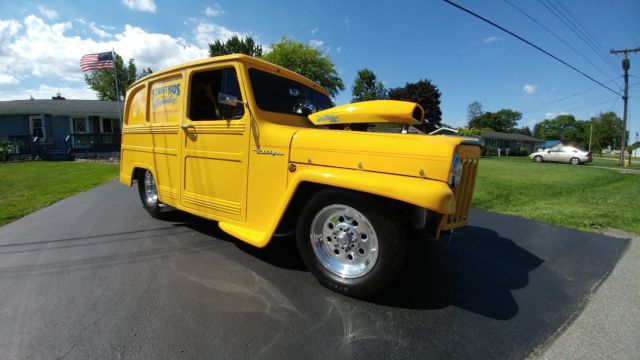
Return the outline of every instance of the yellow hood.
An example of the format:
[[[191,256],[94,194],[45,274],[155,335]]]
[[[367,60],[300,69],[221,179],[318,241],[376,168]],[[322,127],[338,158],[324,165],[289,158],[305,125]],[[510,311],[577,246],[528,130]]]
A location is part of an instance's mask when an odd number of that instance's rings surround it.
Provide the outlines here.
[[[377,100],[373,101],[359,102],[339,106],[317,112],[308,116],[309,120],[315,125],[326,125],[356,123],[397,123],[410,125],[414,125],[422,123],[424,116],[424,110],[420,105],[410,102],[390,100]]]

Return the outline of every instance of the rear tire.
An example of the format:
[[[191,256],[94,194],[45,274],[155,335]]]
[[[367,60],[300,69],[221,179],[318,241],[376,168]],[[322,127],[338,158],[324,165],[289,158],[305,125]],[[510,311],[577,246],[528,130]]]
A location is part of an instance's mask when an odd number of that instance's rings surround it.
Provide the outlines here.
[[[580,165],[580,161],[579,159],[574,157],[570,159],[570,164],[575,165]]]
[[[339,190],[324,190],[315,194],[303,210],[296,228],[296,235],[299,252],[306,266],[321,284],[335,291],[354,297],[366,297],[382,290],[394,279],[403,267],[406,255],[406,243],[402,223],[386,208],[372,198],[361,194]]]
[[[163,214],[162,209],[166,206],[160,202],[157,190],[157,186],[152,173],[148,170],[144,170],[138,177],[138,188],[141,201],[143,206],[152,217],[157,218],[162,218]]]

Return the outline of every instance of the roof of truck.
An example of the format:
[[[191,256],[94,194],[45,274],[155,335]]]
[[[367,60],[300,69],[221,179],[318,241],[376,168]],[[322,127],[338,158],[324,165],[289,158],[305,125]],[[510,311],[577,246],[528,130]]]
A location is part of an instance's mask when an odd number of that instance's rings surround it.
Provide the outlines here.
[[[330,95],[325,88],[313,81],[299,74],[278,65],[250,56],[242,54],[233,54],[208,58],[193,61],[181,64],[158,71],[146,76],[129,86],[129,88],[136,87],[139,83],[169,74],[173,72],[180,71],[188,68],[228,61],[237,61],[260,68],[270,70],[276,73],[279,73],[304,84],[314,89],[318,90],[327,95]]]

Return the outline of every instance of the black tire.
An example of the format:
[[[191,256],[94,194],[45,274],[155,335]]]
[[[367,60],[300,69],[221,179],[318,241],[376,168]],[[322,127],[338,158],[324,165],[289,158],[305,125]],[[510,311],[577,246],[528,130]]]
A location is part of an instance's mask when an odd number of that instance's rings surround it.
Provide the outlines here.
[[[539,162],[543,162],[543,157],[541,155],[537,155],[534,157],[534,161]]]
[[[144,170],[140,172],[137,180],[139,193],[142,204],[144,208],[152,217],[160,219],[163,217],[163,209],[165,205],[161,203],[158,196],[156,183],[152,173],[148,170]],[[151,194],[155,192],[155,199]]]
[[[393,281],[403,267],[406,256],[406,244],[404,228],[398,218],[382,205],[371,197],[357,193],[339,190],[323,190],[315,194],[303,210],[296,228],[296,239],[303,262],[320,283],[330,289],[352,297],[366,297],[381,291]],[[315,235],[311,236],[313,226]]]
[[[575,165],[580,165],[580,163],[581,163],[579,159],[574,157],[570,159],[570,164]]]

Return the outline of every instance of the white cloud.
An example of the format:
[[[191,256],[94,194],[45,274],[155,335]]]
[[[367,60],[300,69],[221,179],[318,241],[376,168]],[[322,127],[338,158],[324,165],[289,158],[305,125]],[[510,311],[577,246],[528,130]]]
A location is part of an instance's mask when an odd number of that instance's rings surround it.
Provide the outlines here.
[[[92,31],[94,33],[100,37],[103,38],[109,38],[113,37],[113,35],[109,33],[102,28],[98,26],[93,22],[92,22],[88,24],[88,26]]]
[[[123,4],[127,6],[129,9],[137,11],[156,13],[157,6],[154,1],[155,0],[122,0]]]
[[[312,35],[315,35],[318,31],[319,29],[317,28],[315,28],[310,31]]]
[[[223,14],[224,10],[223,12],[221,5],[217,3],[215,3],[215,4],[211,6],[207,6],[205,9],[205,15],[211,17],[215,17],[220,15]]]
[[[546,119],[552,119],[560,115],[567,115],[570,113],[563,111],[559,112],[547,112],[545,118]]]
[[[530,95],[536,92],[537,89],[535,85],[529,84],[525,84],[523,87],[523,91],[528,95]]]
[[[341,53],[342,49],[341,45],[340,47],[339,45],[336,49],[336,53],[339,54]]]
[[[484,38],[484,43],[492,43],[497,42],[503,39],[500,39],[502,38],[495,36],[491,36],[493,37],[489,37],[485,39]]]
[[[321,40],[313,40],[313,39],[309,41],[309,46],[313,48],[318,48],[322,46],[323,46],[324,42]]]
[[[36,15],[29,15],[24,20],[22,25],[12,20],[0,21],[0,74],[3,83],[20,81],[34,77],[69,81],[83,83],[84,78],[79,66],[79,61],[83,54],[108,51],[113,48],[125,59],[135,58],[138,69],[149,67],[155,70],[206,57],[208,54],[207,49],[200,47],[181,38],[174,38],[166,34],[150,33],[138,27],[127,25],[121,33],[115,33],[107,39],[95,40],[66,33],[73,27],[70,22],[48,24]],[[89,28],[99,29],[100,26],[88,24]],[[81,24],[85,20],[76,20]]]
[[[10,85],[19,83],[18,79],[16,79],[13,75],[9,74],[0,74],[0,85]]]
[[[35,99],[49,99],[59,93],[68,99],[86,99],[93,100],[97,99],[96,93],[86,86],[80,87],[53,86],[45,84],[41,84],[37,88],[16,90],[6,91],[0,91],[0,101],[11,100],[26,100],[32,97]]]
[[[211,23],[199,23],[194,32],[195,40],[197,45],[204,48],[208,48],[208,44],[212,43],[216,40],[225,41],[229,39],[235,35],[241,38],[245,37],[246,34],[228,29],[226,27]]]
[[[57,18],[58,16],[58,12],[55,10],[46,8],[40,5],[38,6],[38,10],[42,15],[50,20],[53,20]]]

